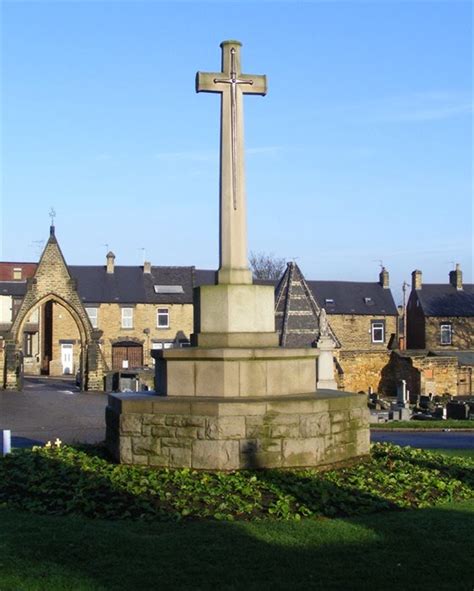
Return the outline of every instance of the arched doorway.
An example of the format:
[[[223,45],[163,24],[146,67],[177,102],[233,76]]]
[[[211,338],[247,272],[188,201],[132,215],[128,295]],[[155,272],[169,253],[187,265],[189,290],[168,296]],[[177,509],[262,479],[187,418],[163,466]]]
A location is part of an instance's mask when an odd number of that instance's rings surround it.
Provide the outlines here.
[[[73,376],[81,372],[81,362],[83,357],[84,337],[73,315],[57,299],[49,299],[42,304],[36,306],[23,325],[19,327],[19,334],[18,343],[23,355],[24,377],[41,375],[54,377],[65,376]]]
[[[54,376],[77,375],[82,390],[90,389],[99,390],[103,389],[104,364],[99,345],[100,331],[93,330],[85,311],[76,308],[56,294],[49,294],[34,302],[31,306],[22,305],[14,322],[5,347],[5,388],[10,389],[21,389],[24,375],[45,375]],[[32,318],[37,320],[37,333],[31,333]]]
[[[36,269],[34,277],[28,279],[26,292],[10,329],[5,338],[4,355],[3,384],[6,389],[16,390],[21,389],[24,366],[24,348],[29,346],[30,339],[27,328],[28,321],[37,310],[46,331],[39,345],[39,356],[40,372],[73,372],[77,365],[80,376],[81,388],[85,390],[103,390],[106,365],[98,342],[103,332],[93,328],[77,290],[76,282],[70,274],[55,235],[55,228],[51,225],[49,238]],[[54,341],[54,329],[55,313],[58,324],[69,322],[69,327],[76,338],[65,338],[63,343]],[[80,344],[80,350],[74,351],[74,344]],[[52,336],[47,336],[48,329]],[[59,317],[63,313],[64,319]]]

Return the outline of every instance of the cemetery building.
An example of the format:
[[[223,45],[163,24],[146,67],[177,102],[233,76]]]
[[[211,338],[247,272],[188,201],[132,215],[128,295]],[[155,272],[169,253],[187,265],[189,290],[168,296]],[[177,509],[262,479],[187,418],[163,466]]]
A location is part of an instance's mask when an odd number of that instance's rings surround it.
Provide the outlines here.
[[[382,372],[389,362],[391,352],[397,345],[398,310],[389,287],[389,273],[384,267],[381,271],[377,282],[329,281],[306,281],[299,267],[294,263],[288,263],[287,269],[276,287],[276,324],[282,346],[313,346],[319,335],[318,316],[321,309],[326,311],[331,334],[336,344],[335,361],[339,389],[359,392],[384,391]]]

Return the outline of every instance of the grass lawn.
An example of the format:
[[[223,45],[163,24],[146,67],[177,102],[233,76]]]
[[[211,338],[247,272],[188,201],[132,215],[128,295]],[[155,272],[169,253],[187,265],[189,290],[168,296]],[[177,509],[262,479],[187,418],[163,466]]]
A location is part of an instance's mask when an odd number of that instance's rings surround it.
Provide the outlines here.
[[[374,430],[402,430],[406,429],[419,430],[434,429],[438,430],[449,429],[474,429],[474,421],[470,420],[452,420],[430,420],[422,421],[418,420],[402,421],[392,421],[385,423],[371,423],[370,428]]]
[[[381,513],[351,519],[305,519],[299,522],[287,521],[227,522],[205,521],[151,523],[93,520],[77,516],[44,516],[4,508],[0,508],[0,590],[5,591],[60,591],[215,589],[276,590],[310,589],[353,591],[381,590],[386,591],[435,590],[472,591],[473,575],[470,549],[474,543],[474,501],[465,501],[428,509]]]

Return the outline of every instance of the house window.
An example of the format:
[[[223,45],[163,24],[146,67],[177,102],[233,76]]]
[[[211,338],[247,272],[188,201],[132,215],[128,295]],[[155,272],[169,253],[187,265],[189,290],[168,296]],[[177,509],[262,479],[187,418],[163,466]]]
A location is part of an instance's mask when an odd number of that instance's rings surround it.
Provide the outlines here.
[[[440,344],[445,345],[451,345],[452,343],[452,325],[450,324],[441,324],[440,329]]]
[[[169,328],[169,312],[168,308],[158,308],[157,313],[157,327],[160,328]]]
[[[86,312],[89,318],[93,328],[97,328],[98,326],[98,308],[94,307],[86,307]]]
[[[385,325],[384,321],[371,321],[371,343],[384,343],[385,339]]]
[[[24,348],[23,352],[25,357],[32,357],[33,355],[33,334],[31,333],[25,333],[24,336]]]
[[[18,268],[13,268],[13,280],[21,280],[22,278],[22,268],[20,267]]]
[[[121,322],[122,328],[129,329],[133,328],[133,308],[122,308],[121,311]]]

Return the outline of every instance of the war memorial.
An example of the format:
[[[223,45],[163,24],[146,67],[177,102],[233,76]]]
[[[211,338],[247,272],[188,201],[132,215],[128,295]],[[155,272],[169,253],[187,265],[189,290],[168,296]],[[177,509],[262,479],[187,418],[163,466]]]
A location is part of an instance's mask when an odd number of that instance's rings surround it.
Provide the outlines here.
[[[244,157],[243,98],[246,94],[266,95],[267,87],[266,76],[242,74],[240,57],[241,44],[237,41],[223,41],[222,46],[222,71],[196,74],[196,91],[219,93],[221,98],[220,198],[219,261],[216,284],[195,288],[195,314],[191,348],[153,351],[156,364],[156,393],[110,394],[106,414],[108,447],[118,462],[163,467],[227,470],[250,468],[311,467],[343,462],[369,453],[368,409],[365,396],[337,390],[334,382],[332,357],[334,345],[328,330],[325,313],[321,313],[318,341],[315,348],[288,348],[278,346],[278,335],[275,330],[274,287],[269,285],[254,285],[248,263]]]

